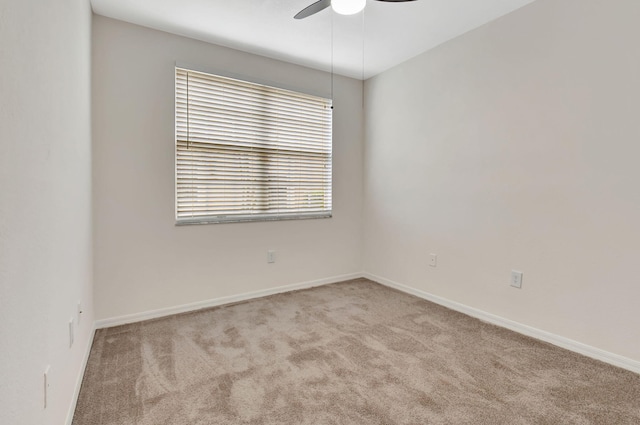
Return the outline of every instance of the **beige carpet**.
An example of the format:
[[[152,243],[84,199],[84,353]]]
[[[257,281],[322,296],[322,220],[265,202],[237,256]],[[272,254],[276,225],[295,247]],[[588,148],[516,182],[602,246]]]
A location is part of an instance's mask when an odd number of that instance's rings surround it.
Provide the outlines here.
[[[74,425],[336,424],[640,424],[640,376],[484,323],[433,304],[361,279],[152,321],[100,330],[96,334],[75,415]]]

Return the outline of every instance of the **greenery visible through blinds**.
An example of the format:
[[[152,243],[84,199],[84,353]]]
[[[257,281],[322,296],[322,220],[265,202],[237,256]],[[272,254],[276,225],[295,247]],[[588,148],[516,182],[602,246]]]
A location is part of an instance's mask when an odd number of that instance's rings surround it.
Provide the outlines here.
[[[332,113],[331,100],[310,95],[180,68],[176,68],[176,213],[178,223],[194,223],[330,217],[332,208]]]

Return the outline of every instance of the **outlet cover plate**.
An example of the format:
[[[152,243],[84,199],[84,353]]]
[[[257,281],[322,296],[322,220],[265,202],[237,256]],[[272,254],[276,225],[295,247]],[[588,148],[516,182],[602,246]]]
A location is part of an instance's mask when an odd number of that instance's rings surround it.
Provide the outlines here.
[[[44,372],[43,377],[43,385],[44,383],[43,392],[43,403],[44,409],[47,409],[48,395],[50,384],[49,373],[50,375],[50,365],[47,365]]]
[[[512,270],[511,275],[511,281],[510,285],[513,287],[517,288],[521,288],[522,286],[523,276],[523,272]]]

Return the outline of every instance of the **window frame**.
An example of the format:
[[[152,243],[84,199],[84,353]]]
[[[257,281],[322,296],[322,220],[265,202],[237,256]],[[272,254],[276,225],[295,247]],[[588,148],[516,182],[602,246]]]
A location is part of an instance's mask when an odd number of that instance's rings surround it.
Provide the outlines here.
[[[282,86],[282,85],[223,72],[214,72],[197,67],[176,63],[174,69],[175,84],[174,89],[174,123],[175,127],[174,142],[174,169],[175,173],[174,192],[175,222],[176,226],[200,224],[212,224],[246,222],[255,222],[328,218],[333,217],[333,102],[330,97]],[[178,128],[178,70],[211,75],[216,78],[234,80],[247,84],[265,87],[271,90],[276,90],[281,93],[291,92],[295,95],[315,97],[325,102],[328,108],[328,138],[327,142],[328,152],[324,163],[329,167],[328,176],[320,179],[328,179],[328,184],[322,185],[323,201],[329,205],[320,210],[308,211],[301,209],[289,212],[278,211],[274,212],[257,211],[252,213],[195,215],[190,217],[180,215],[179,200],[179,186],[180,144],[191,143],[180,138]],[[277,158],[278,146],[274,145],[270,148],[264,147],[263,151],[274,150],[274,154],[264,153],[269,158]],[[277,187],[269,184],[265,192],[267,197]],[[305,157],[304,149],[292,150],[292,152],[297,152],[299,156]],[[286,207],[288,201],[277,203]],[[235,146],[227,142],[226,146]],[[300,201],[292,203],[300,205]],[[266,147],[268,142],[263,141]],[[328,201],[323,198],[328,196]]]

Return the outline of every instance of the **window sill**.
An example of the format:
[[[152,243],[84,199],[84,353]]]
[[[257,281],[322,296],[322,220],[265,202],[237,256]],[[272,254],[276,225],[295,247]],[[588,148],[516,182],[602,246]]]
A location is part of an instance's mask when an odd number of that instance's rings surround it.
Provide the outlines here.
[[[176,220],[175,225],[178,226],[185,226],[207,224],[241,223],[276,221],[295,220],[323,219],[332,218],[332,212],[327,212],[325,213],[281,215],[276,216],[272,215],[265,215],[237,216],[215,217],[201,217],[197,218]]]

